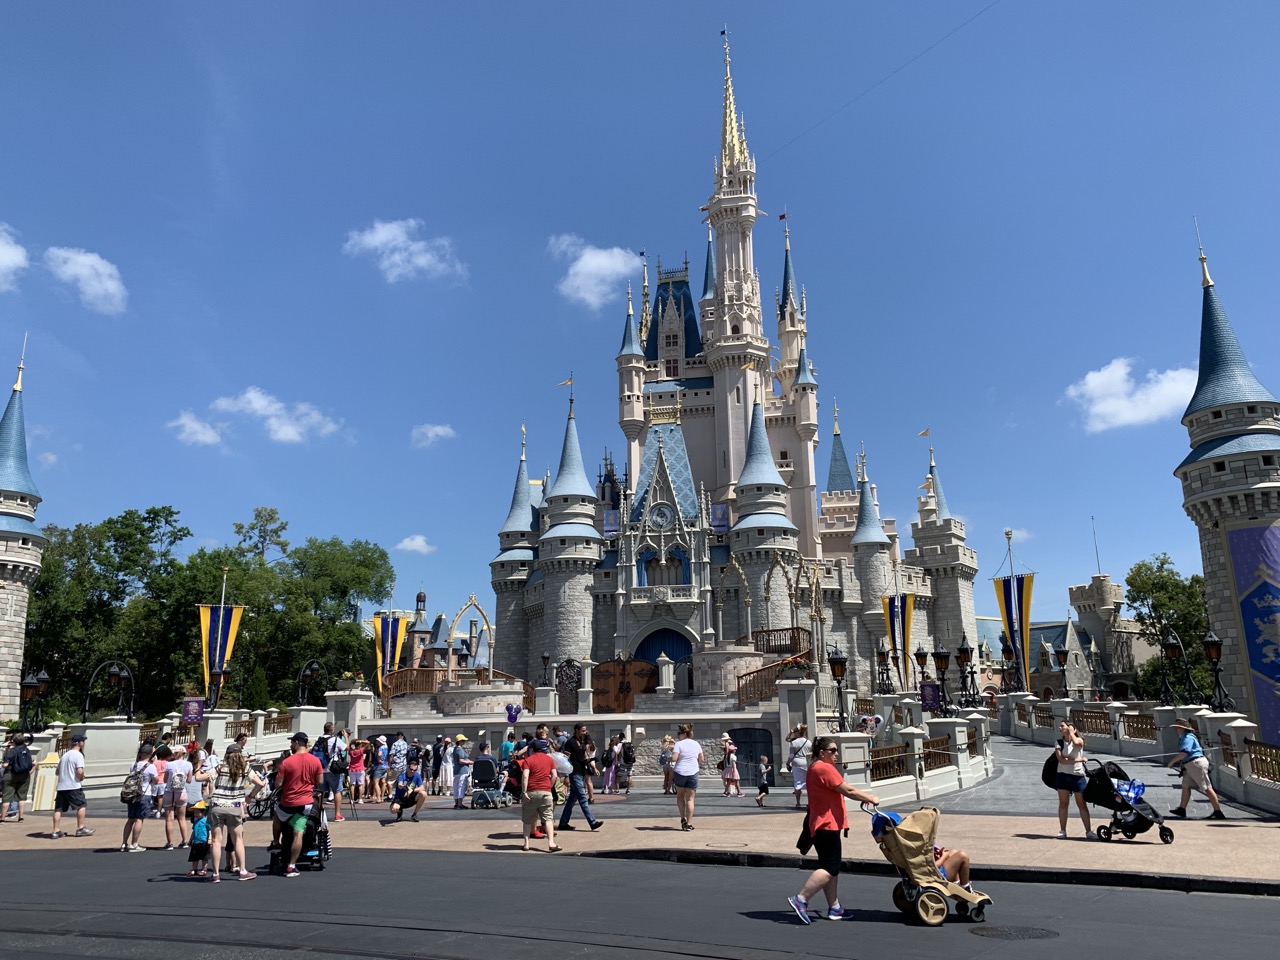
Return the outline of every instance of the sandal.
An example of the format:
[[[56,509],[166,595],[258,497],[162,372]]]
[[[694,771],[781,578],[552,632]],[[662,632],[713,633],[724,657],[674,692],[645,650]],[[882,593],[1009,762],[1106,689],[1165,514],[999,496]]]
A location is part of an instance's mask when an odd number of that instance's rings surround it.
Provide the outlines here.
[[[207,870],[201,869],[196,872],[196,875],[200,877],[205,877],[207,874]]]
[[[560,852],[563,848],[559,846],[549,846],[548,851],[550,853]]]
[[[187,875],[188,878],[195,878],[197,875],[197,871],[193,870],[189,871]]]

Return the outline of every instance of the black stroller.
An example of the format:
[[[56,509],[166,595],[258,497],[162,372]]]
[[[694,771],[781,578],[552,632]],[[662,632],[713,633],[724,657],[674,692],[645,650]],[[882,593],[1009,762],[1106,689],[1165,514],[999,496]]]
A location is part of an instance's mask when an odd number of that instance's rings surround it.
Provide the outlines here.
[[[332,851],[328,826],[323,803],[317,802],[306,815],[302,848],[296,866],[300,869],[320,871],[325,870],[325,862],[331,857]],[[281,828],[281,849],[272,853],[270,865],[270,874],[283,876],[286,870],[294,832],[289,823],[285,821]]]
[[[476,757],[472,767],[472,790],[471,805],[472,809],[506,806],[512,802],[511,796],[504,790],[499,789],[500,777],[497,763],[493,757],[488,755],[481,755]]]
[[[1171,844],[1175,838],[1172,829],[1164,825],[1164,818],[1141,797],[1146,785],[1133,779],[1115,762],[1087,761],[1098,765],[1088,773],[1084,795],[1086,802],[1111,811],[1111,823],[1097,826],[1098,839],[1109,842],[1117,831],[1128,840],[1146,832],[1154,826],[1159,826],[1158,836],[1163,844]]]

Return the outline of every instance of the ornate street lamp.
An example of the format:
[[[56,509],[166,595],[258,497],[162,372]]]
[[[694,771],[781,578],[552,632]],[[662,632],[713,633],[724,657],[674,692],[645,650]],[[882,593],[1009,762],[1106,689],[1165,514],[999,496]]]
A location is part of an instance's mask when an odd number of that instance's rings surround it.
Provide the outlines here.
[[[550,686],[549,668],[550,658],[550,654],[544,651],[541,656],[542,666],[543,664],[542,685],[544,688]]]
[[[310,691],[314,683],[323,672],[325,679],[325,687],[329,686],[329,676],[327,670],[321,662],[315,659],[310,659],[301,669],[297,678],[296,706],[304,706],[308,704],[310,699]]]
[[[967,634],[962,633],[962,642],[955,653],[957,665],[960,671],[961,686],[959,706],[964,709],[971,709],[979,706],[976,677],[969,674],[972,668],[975,672],[977,667],[971,667],[974,651],[967,639]]]
[[[1018,662],[1016,649],[1002,631],[999,637],[1001,646],[1002,666],[1002,678],[1001,689],[1003,693],[1015,693],[1024,691],[1021,672]]]
[[[1167,659],[1172,663],[1180,658],[1182,663],[1184,675],[1184,693],[1185,703],[1194,704],[1204,703],[1206,699],[1195,683],[1185,649],[1176,631],[1170,628],[1165,640],[1161,645]]]
[[[951,653],[941,644],[936,644],[933,654],[934,663],[939,675],[941,712],[943,717],[953,717],[956,712],[946,687],[946,674],[950,663]]]
[[[917,648],[914,657],[918,666],[918,673],[916,687],[917,691],[919,691],[920,686],[923,681],[924,675],[928,660],[928,652],[922,646]]]
[[[1217,713],[1236,711],[1235,703],[1226,690],[1221,681],[1221,666],[1222,640],[1211,631],[1201,641],[1203,650],[1211,665],[1213,673],[1213,691],[1210,706],[1213,711]]]
[[[1063,698],[1069,697],[1069,692],[1067,683],[1066,668],[1069,658],[1069,652],[1064,643],[1062,647],[1055,649],[1054,653],[1059,669],[1063,676]]]
[[[1169,674],[1170,666],[1178,657],[1181,651],[1181,644],[1171,629],[1161,644],[1160,674],[1161,684],[1159,703],[1163,706],[1172,706],[1176,700],[1176,695],[1170,682]]]
[[[97,677],[104,671],[108,685],[116,691],[116,715],[126,717],[127,722],[134,723],[136,708],[136,697],[135,678],[127,664],[118,660],[109,660],[97,665],[91,673],[89,682],[86,688],[82,711],[82,722],[89,722],[92,709],[92,694]],[[42,673],[46,689],[48,678]]]
[[[882,695],[892,694],[895,692],[890,673],[889,662],[889,651],[883,639],[877,649],[878,681],[877,692]]]
[[[828,653],[827,662],[837,689],[838,721],[838,732],[842,733],[846,731],[844,705],[842,688],[846,673],[848,657],[836,648],[831,648]]]
[[[42,668],[38,675],[29,671],[20,684],[20,703],[19,730],[27,734],[42,732],[45,728],[43,716],[43,700],[49,686],[49,677]]]

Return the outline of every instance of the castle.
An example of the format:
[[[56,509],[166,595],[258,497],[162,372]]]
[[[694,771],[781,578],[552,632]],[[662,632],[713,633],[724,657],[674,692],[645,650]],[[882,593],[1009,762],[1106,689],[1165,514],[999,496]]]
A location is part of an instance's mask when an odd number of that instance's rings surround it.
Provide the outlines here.
[[[546,660],[569,668],[585,659],[600,663],[620,657],[653,662],[663,655],[676,663],[676,693],[726,695],[741,670],[792,654],[806,655],[822,675],[831,650],[848,656],[848,685],[869,696],[876,682],[876,649],[889,636],[882,597],[914,593],[913,644],[957,646],[976,637],[973,591],[978,559],[946,501],[932,449],[909,549],[900,553],[894,521],[881,518],[866,454],[856,454],[851,468],[835,411],[826,488],[817,483],[818,379],[806,345],[807,297],[795,278],[788,230],[776,310],[777,364],[772,363],[751,233],[758,217],[756,170],[737,111],[726,42],[722,125],[713,192],[703,208],[709,228],[701,295],[695,302],[688,267],[659,269],[652,293],[645,263],[638,322],[630,291],[617,357],[619,424],[627,445],[623,469],[607,457],[594,484],[589,480],[581,452],[572,395],[556,478],[529,478],[522,448],[512,498],[490,574],[496,597],[494,667],[524,678],[540,677]],[[759,656],[716,659],[715,651],[748,648]]]

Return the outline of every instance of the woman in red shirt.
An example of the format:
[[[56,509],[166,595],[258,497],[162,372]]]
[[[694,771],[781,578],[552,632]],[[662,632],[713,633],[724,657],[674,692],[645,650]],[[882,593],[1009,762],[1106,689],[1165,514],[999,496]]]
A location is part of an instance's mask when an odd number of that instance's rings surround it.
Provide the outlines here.
[[[549,852],[558,852],[561,848],[555,844],[552,785],[556,774],[554,762],[548,752],[549,746],[546,740],[534,740],[526,756],[521,761],[522,795],[522,813],[524,842],[521,850],[530,851],[529,842],[533,831],[540,823],[544,824]]]
[[[807,825],[818,861],[818,867],[806,881],[798,895],[788,898],[789,903],[803,924],[811,923],[808,907],[810,898],[822,889],[828,904],[827,920],[842,920],[846,913],[838,901],[837,885],[842,859],[841,832],[849,825],[844,801],[846,797],[863,803],[879,804],[878,797],[864,792],[846,782],[842,771],[837,764],[839,747],[834,739],[826,736],[815,739],[807,777],[808,802]]]

